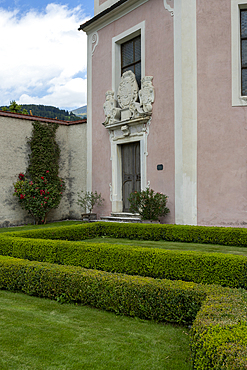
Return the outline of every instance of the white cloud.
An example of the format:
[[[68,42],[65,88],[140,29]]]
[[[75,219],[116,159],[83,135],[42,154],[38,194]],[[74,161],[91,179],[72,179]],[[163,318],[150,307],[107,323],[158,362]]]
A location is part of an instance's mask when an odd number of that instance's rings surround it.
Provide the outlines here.
[[[0,105],[8,105],[10,100],[14,100],[22,104],[38,104],[53,105],[62,108],[74,108],[86,104],[86,76],[85,78],[87,55],[87,44],[86,35],[77,29],[86,19],[80,6],[70,10],[66,5],[48,4],[44,13],[38,13],[32,10],[22,16],[15,12],[10,12],[0,8],[0,31],[2,35],[0,46]]]

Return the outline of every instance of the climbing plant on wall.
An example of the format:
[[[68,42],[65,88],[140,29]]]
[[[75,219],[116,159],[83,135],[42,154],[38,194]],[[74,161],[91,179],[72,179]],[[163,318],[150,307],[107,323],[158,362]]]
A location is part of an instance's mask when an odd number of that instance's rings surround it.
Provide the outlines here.
[[[34,218],[36,224],[43,222],[46,224],[47,216],[51,209],[57,208],[61,200],[65,185],[63,179],[58,176],[59,166],[60,149],[55,139],[55,136],[58,125],[54,124],[46,124],[38,122],[34,122],[33,125],[32,135],[28,142],[32,153],[29,156],[29,163],[26,174],[20,173],[18,177],[18,181],[14,184],[15,191],[14,196],[18,197],[18,200],[22,208],[28,211],[30,215]]]

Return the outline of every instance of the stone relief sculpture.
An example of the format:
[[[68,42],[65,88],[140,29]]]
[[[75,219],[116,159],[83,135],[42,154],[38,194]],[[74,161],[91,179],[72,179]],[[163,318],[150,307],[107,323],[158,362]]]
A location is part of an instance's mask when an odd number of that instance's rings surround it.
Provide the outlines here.
[[[105,117],[105,120],[104,125],[114,123],[115,120],[119,120],[120,116],[120,110],[121,109],[117,108],[117,103],[115,99],[114,98],[114,92],[112,91],[107,91],[105,95],[106,96],[106,100],[103,106],[106,119]]]
[[[98,32],[96,31],[92,36],[92,57],[93,55],[96,47],[97,47],[99,40]]]
[[[139,93],[140,101],[140,106],[143,107],[144,112],[152,112],[152,105],[154,101],[154,88],[152,84],[153,77],[151,76],[145,76],[141,81],[141,89]]]
[[[172,8],[170,4],[172,3],[172,0],[164,0],[164,5],[165,9],[169,11],[172,17],[174,16],[174,8]]]
[[[135,75],[132,71],[127,71],[123,73],[120,84],[119,86],[117,95],[119,106],[124,109],[124,108],[128,108],[130,104],[136,101],[138,97],[138,90],[139,90]]]
[[[145,118],[149,119],[152,114],[152,105],[154,101],[154,88],[152,84],[153,76],[146,76],[141,79],[141,90],[139,90],[135,75],[132,71],[126,71],[122,75],[117,94],[117,101],[115,100],[113,91],[106,91],[106,100],[103,106],[104,107],[105,119],[104,126],[107,127],[119,125],[123,124],[124,125],[131,123],[131,121]],[[126,125],[122,131],[123,135],[127,136],[129,131],[126,129]]]

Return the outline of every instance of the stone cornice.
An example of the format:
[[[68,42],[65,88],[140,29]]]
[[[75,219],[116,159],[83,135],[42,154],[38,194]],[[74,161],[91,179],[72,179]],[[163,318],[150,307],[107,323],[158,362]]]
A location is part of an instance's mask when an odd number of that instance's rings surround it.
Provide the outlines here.
[[[80,26],[78,30],[82,30],[88,34],[98,30],[111,23],[138,7],[150,0],[121,0],[112,6],[106,9],[102,12],[98,14],[94,17]]]
[[[143,117],[141,117],[129,120],[130,119],[124,120],[126,121],[121,121],[115,122],[111,124],[105,125],[105,127],[109,130],[115,130],[127,125],[130,126],[138,125],[143,124],[145,124],[150,120],[151,114],[147,114]],[[104,126],[104,123],[103,124]]]

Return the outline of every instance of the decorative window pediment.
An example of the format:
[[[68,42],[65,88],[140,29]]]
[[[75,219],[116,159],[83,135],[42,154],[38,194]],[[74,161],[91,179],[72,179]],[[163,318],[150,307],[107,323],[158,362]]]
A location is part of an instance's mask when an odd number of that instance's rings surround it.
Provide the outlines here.
[[[146,76],[141,79],[141,89],[139,90],[135,75],[132,71],[129,70],[123,73],[119,86],[117,94],[117,101],[114,97],[114,91],[106,91],[106,100],[104,104],[105,122],[103,123],[106,128],[112,129],[121,125],[128,124],[137,124],[145,119],[149,119],[152,114],[152,105],[154,101],[154,88],[152,84],[153,76]]]

